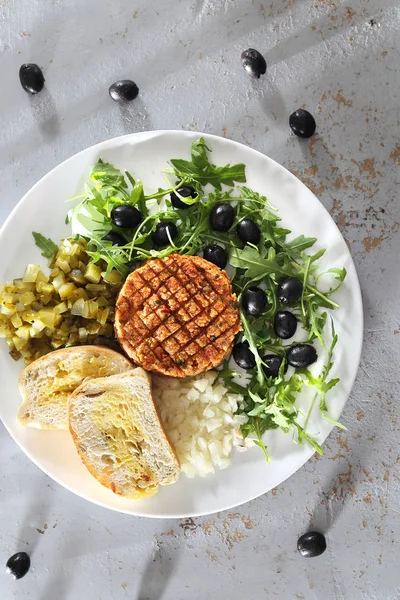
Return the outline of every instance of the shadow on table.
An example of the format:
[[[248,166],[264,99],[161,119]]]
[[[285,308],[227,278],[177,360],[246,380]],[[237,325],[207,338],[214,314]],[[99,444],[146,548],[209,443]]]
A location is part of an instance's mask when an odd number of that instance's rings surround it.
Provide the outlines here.
[[[161,547],[157,546],[156,550],[148,560],[147,564],[141,578],[140,588],[137,596],[137,600],[161,600],[177,565],[179,556],[181,551],[181,545],[174,547],[169,546],[167,550],[164,546]]]
[[[59,133],[60,121],[60,116],[57,114],[57,110],[51,94],[48,89],[44,88],[40,96],[31,96],[30,101],[31,109],[33,118],[38,127],[44,141],[51,141],[56,139]]]
[[[76,537],[73,532],[73,527],[71,527],[71,531],[62,538],[64,542],[62,548],[59,547],[51,556],[50,554],[45,558],[48,562],[48,567],[44,576],[46,580],[41,592],[35,600],[66,600],[71,598],[71,588],[74,582],[75,576],[70,574],[68,577],[62,565],[62,561],[65,560],[65,556],[74,556],[76,565],[79,562],[76,554],[76,548],[77,542]],[[82,556],[88,551],[88,545],[83,537],[79,537],[79,552]],[[77,566],[76,578],[79,578],[79,567]],[[81,600],[80,596],[77,600]]]
[[[50,520],[50,515],[51,509],[47,487],[44,484],[44,476],[39,474],[36,480],[31,487],[30,492],[31,500],[27,506],[26,513],[22,519],[20,528],[18,530],[18,539],[26,543],[28,554],[32,557],[44,534]]]

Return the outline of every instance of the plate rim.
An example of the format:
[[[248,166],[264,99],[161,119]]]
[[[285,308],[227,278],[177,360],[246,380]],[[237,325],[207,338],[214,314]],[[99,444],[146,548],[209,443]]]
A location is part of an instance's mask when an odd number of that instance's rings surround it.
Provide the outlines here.
[[[308,191],[319,204],[346,245],[355,276],[354,280],[353,299],[359,311],[360,319],[360,328],[356,361],[357,367],[349,381],[349,391],[340,414],[342,414],[348,401],[356,380],[360,365],[363,346],[364,320],[364,314],[361,288],[357,271],[352,255],[340,230],[327,209],[321,201],[307,185],[283,165],[264,153],[238,141],[214,134],[189,130],[165,129],[135,132],[107,139],[87,147],[71,155],[51,169],[26,191],[11,211],[0,228],[0,239],[22,205],[29,201],[28,196],[46,180],[52,176],[56,171],[63,168],[67,163],[88,151],[98,149],[101,154],[101,148],[116,143],[140,138],[149,139],[154,136],[173,134],[184,135],[188,134],[192,137],[201,137],[213,139],[244,148],[246,151],[250,151],[269,161],[285,171],[287,175]],[[269,492],[271,488],[263,492],[254,495],[239,503],[235,502],[226,504],[217,510],[213,509],[209,511],[193,511],[179,516],[161,513],[156,514],[143,512],[137,513],[133,510],[115,506],[111,506],[99,500],[95,500],[73,489],[57,477],[50,475],[45,467],[38,463],[29,450],[25,449],[13,435],[0,415],[1,420],[9,435],[27,457],[43,472],[51,479],[80,498],[109,510],[131,516],[136,516],[155,519],[178,519],[205,516],[232,509],[252,501]],[[284,476],[276,483],[274,487],[279,485],[299,471],[304,465],[315,453],[315,451],[304,457],[293,472],[288,476]],[[322,443],[324,445],[335,427],[333,425]],[[209,476],[217,476],[218,473]]]

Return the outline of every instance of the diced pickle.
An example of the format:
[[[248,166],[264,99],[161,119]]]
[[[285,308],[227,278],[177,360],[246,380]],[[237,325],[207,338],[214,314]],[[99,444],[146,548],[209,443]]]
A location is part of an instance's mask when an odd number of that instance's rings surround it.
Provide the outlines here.
[[[26,267],[26,269],[23,278],[23,282],[26,283],[32,283],[36,282],[37,277],[39,272],[40,272],[40,268],[38,265],[30,264]]]
[[[115,270],[112,270],[110,274],[106,275],[105,272],[103,276],[104,281],[112,285],[118,285],[122,283],[122,277],[120,273],[114,269]]]
[[[35,301],[35,295],[31,292],[26,292],[21,295],[21,301],[24,306],[27,306],[31,304]]]
[[[100,267],[93,263],[88,265],[86,269],[84,274],[86,279],[92,283],[94,284],[98,284],[101,278],[101,271]]]
[[[89,264],[90,259],[86,251],[86,241],[82,238],[76,240],[62,240],[58,251],[51,261],[49,275],[45,274],[38,265],[28,265],[23,276],[0,286],[0,336],[6,339],[12,359],[23,358],[27,364],[53,350],[67,346],[96,343],[98,339],[114,337],[113,326],[115,311],[115,300],[122,282],[122,276],[114,270],[106,276],[105,263]]]
[[[58,291],[59,295],[62,300],[68,299],[73,294],[76,289],[74,283],[70,282],[71,283],[66,283],[61,286]]]
[[[71,273],[71,278],[74,283],[79,284],[85,285],[86,281],[85,277],[80,268],[74,268]]]

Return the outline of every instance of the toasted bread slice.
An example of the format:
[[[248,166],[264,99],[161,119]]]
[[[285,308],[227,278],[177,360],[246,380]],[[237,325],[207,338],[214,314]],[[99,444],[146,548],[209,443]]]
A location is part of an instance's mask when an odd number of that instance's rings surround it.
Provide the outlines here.
[[[35,361],[25,368],[19,378],[19,386],[23,401],[18,412],[18,420],[22,425],[45,429],[63,429],[68,430],[68,400],[71,393],[87,378],[100,377],[122,373],[133,369],[132,363],[123,356],[117,352],[108,348],[97,346],[79,346],[58,350],[48,354]]]
[[[138,368],[125,374],[96,379],[87,380],[72,393],[69,402],[69,426],[72,437],[82,461],[91,474],[103,485],[119,495],[136,499],[156,494],[159,485],[168,485],[176,482],[180,473],[180,465],[160,422],[151,394],[151,379],[142,369]]]

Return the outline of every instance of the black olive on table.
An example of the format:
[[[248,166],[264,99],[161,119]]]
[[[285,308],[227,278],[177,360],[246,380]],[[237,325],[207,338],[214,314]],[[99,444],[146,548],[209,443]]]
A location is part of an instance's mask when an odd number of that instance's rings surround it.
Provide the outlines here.
[[[35,64],[29,63],[31,64],[24,64],[20,67],[19,74],[20,82],[24,90],[28,93],[33,95],[39,93],[43,89],[45,81],[43,73],[39,66]]]
[[[224,248],[216,244],[206,246],[203,252],[203,257],[208,261],[214,264],[222,269],[226,266],[228,259],[228,254]]]
[[[251,369],[255,367],[256,363],[254,355],[249,348],[249,345],[247,341],[236,343],[233,349],[232,354],[234,359],[238,366],[244,369]]]
[[[292,304],[300,300],[303,290],[303,285],[302,281],[294,277],[290,277],[282,281],[281,281],[277,289],[277,299],[283,304]]]
[[[250,243],[256,245],[259,243],[261,234],[258,226],[252,219],[246,218],[237,224],[236,229],[237,234],[240,240],[245,244]]]
[[[214,231],[225,232],[229,230],[233,224],[234,220],[235,212],[233,207],[229,203],[225,202],[216,204],[211,211],[210,216],[210,226]]]
[[[26,575],[29,570],[30,566],[30,558],[28,554],[24,552],[18,552],[9,558],[6,564],[6,572],[11,574],[15,579],[20,579]]]
[[[105,235],[102,239],[107,241],[111,241],[113,246],[123,246],[127,244],[127,240],[120,234],[116,232],[112,231],[111,231]]]
[[[265,60],[261,53],[254,49],[250,48],[241,54],[241,59],[242,65],[246,71],[251,77],[258,78],[266,72],[267,65]]]
[[[256,286],[249,286],[245,291],[242,296],[242,307],[246,313],[253,316],[257,316],[261,314],[265,311],[267,304],[267,298],[264,290]]]
[[[179,196],[186,198],[195,198],[197,195],[195,190],[193,187],[184,185],[178,188],[176,192],[172,192],[170,195],[171,202],[174,208],[181,209],[188,209],[193,205],[188,204],[181,200]]]
[[[141,223],[142,219],[142,215],[136,207],[129,205],[125,204],[121,204],[113,208],[111,212],[111,220],[113,224],[119,227],[124,228],[132,228],[136,227]]]
[[[119,80],[111,85],[109,89],[109,94],[112,99],[117,102],[129,102],[133,100],[138,96],[139,90],[138,86],[131,80]]]
[[[316,123],[314,118],[307,110],[299,109],[290,115],[289,120],[290,127],[296,136],[303,138],[308,138],[312,136],[315,132],[316,128]]]
[[[278,376],[281,365],[284,359],[282,356],[271,354],[262,357],[263,366],[263,370],[266,376],[274,378]],[[284,373],[286,373],[288,368],[287,360],[285,362],[284,369]]]
[[[327,546],[325,537],[322,533],[314,531],[306,533],[299,537],[297,544],[297,548],[300,553],[303,557],[316,557],[322,554],[326,550]]]
[[[168,245],[176,238],[178,231],[175,223],[168,221],[157,223],[156,230],[151,234],[151,238],[154,244],[158,246],[164,246]]]
[[[288,349],[286,353],[286,358],[289,365],[298,368],[304,368],[312,364],[317,361],[318,355],[313,345],[307,344],[296,344]]]
[[[274,321],[274,331],[277,336],[282,339],[288,339],[292,337],[295,333],[297,328],[297,319],[294,314],[289,311],[279,311],[275,314]]]

